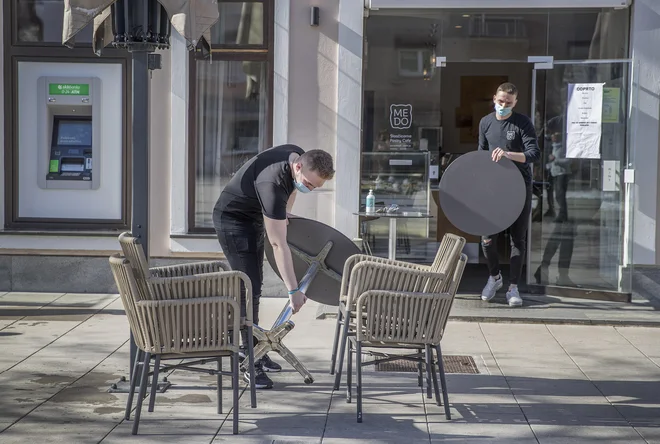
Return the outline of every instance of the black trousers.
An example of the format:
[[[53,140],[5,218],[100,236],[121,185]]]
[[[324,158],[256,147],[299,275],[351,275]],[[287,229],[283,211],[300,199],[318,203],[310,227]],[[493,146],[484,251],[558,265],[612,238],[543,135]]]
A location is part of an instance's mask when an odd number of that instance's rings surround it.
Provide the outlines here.
[[[566,174],[562,175],[558,175],[553,178],[555,185],[555,193],[557,201],[559,208],[557,215],[558,219],[562,220],[566,220],[568,218],[567,209],[567,193],[570,176]]]
[[[571,263],[574,245],[574,241],[576,234],[576,227],[572,220],[568,220],[561,222],[556,222],[544,250],[541,267],[549,267],[552,259],[559,249],[558,267],[559,274],[563,276],[568,274]]]
[[[213,212],[214,227],[220,244],[232,270],[244,272],[251,281],[252,289],[252,309],[253,323],[259,325],[259,309],[263,278],[263,270],[265,231],[263,224],[237,218],[217,208]],[[241,316],[246,316],[246,291],[242,285],[241,296]],[[247,342],[247,332],[242,330],[242,341],[245,346]]]
[[[510,268],[510,284],[517,285],[522,276],[522,270],[527,244],[527,236],[530,213],[531,213],[532,191],[532,183],[526,183],[526,196],[524,206],[522,212],[510,228],[509,233],[511,245]],[[497,241],[499,234],[482,237],[482,249],[488,263],[489,271],[491,276],[498,276],[500,272],[499,258],[497,248]]]

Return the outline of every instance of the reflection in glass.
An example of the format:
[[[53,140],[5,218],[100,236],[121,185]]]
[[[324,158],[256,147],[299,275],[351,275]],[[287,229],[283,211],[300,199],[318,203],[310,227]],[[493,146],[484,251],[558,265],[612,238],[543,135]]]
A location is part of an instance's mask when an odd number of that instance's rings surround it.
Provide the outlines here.
[[[15,9],[17,28],[17,41],[28,43],[61,43],[62,37],[62,20],[64,9],[64,0],[17,0],[15,3]],[[92,39],[92,25],[88,25],[80,33],[76,35],[76,42],[81,43],[90,43]]]
[[[225,184],[244,163],[266,147],[267,79],[267,62],[217,61],[198,61],[197,66],[196,88],[197,92],[196,129],[196,142],[195,227],[200,228],[212,228],[212,209]]]
[[[549,14],[548,41],[548,55],[553,56],[555,60],[619,59],[627,58],[629,37],[629,8],[615,9],[600,10],[589,12],[560,12],[554,11]]]
[[[628,63],[617,63],[558,65],[546,72],[542,87],[546,99],[541,111],[544,127],[542,142],[547,198],[543,200],[532,222],[531,270],[534,282],[540,285],[554,285],[619,291],[619,268],[623,259],[624,187],[620,171],[625,167],[627,130],[626,108],[628,77]],[[566,120],[568,100],[568,85],[576,83],[604,84],[601,135],[598,159],[578,158],[571,157],[566,135]]]
[[[264,16],[263,3],[245,2],[219,2],[220,18],[218,22],[211,28],[211,45],[256,45],[260,46],[264,44]]]

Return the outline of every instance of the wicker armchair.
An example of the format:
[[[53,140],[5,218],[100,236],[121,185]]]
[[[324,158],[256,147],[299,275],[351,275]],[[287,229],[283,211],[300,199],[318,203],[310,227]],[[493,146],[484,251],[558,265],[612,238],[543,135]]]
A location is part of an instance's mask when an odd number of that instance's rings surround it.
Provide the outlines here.
[[[110,259],[111,268],[139,351],[135,361],[125,416],[129,420],[133,397],[137,383],[137,370],[141,367],[138,399],[132,433],[137,435],[143,400],[146,394],[151,360],[155,359],[149,411],[153,411],[155,399],[155,385],[161,360],[176,360],[180,363],[164,367],[166,371],[179,369],[217,375],[218,413],[222,413],[222,375],[231,375],[233,391],[233,433],[238,434],[239,362],[238,349],[240,325],[240,290],[228,296],[219,296],[217,291],[203,282],[208,276],[176,277],[170,285],[175,288],[180,284],[196,286],[199,290],[195,298],[177,299],[145,300],[140,298],[138,284],[129,261],[114,254]],[[241,280],[248,279],[239,272],[231,272],[232,276],[223,276],[229,285],[240,289]],[[222,357],[231,358],[231,372],[222,372]],[[217,362],[217,370],[197,366],[210,362]]]
[[[467,261],[467,256],[462,253],[447,286],[439,292],[437,287],[425,293],[372,290],[364,293],[357,299],[357,334],[349,338],[349,346],[347,372],[347,401],[351,402],[352,372],[352,356],[355,352],[357,379],[357,422],[362,422],[362,367],[398,359],[406,359],[417,362],[425,361],[428,381],[433,383],[437,405],[441,405],[437,376],[435,368],[439,369],[445,415],[447,419],[451,419],[441,348],[440,343],[443,337],[455,295]],[[383,353],[375,353],[376,359],[368,362],[362,362],[362,354],[365,349],[419,350],[422,346],[425,350],[423,357],[418,353],[401,354],[393,352]],[[432,358],[434,349],[437,359]]]
[[[364,255],[355,255],[350,257],[345,264],[342,279],[340,300],[337,317],[334,341],[331,359],[331,374],[336,373],[334,389],[339,390],[344,356],[348,336],[355,334],[356,301],[360,294],[354,286],[358,285],[359,291],[384,290],[415,292],[428,292],[435,281],[429,281],[424,285],[408,278],[401,280],[404,276],[398,277],[395,272],[392,276],[378,279],[376,274],[369,272],[354,273],[358,266],[368,266],[364,264],[389,266],[407,270],[413,270],[419,273],[439,273],[445,276],[452,276],[465,244],[465,238],[452,234],[445,234],[437,252],[433,263],[428,266]],[[452,284],[451,279],[444,279],[437,292],[447,292]],[[419,385],[422,386],[421,363],[418,368],[419,374]],[[339,361],[337,364],[337,351],[341,339],[341,347],[339,351]],[[396,289],[387,282],[389,278],[396,284]]]

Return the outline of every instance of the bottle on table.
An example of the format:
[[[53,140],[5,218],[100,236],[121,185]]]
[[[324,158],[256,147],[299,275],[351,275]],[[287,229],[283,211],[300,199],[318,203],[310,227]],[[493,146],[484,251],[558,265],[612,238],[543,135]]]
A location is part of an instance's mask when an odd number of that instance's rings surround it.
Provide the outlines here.
[[[373,193],[373,190],[370,189],[368,194],[366,198],[366,212],[369,213],[374,213],[375,211],[375,197]]]

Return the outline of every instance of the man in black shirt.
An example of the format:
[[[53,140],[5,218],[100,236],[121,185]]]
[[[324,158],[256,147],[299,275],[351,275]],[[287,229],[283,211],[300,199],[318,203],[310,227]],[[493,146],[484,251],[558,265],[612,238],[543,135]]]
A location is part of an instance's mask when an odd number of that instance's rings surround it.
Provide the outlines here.
[[[493,98],[495,111],[481,119],[479,129],[479,149],[492,151],[492,160],[498,162],[504,157],[513,161],[523,176],[526,188],[526,199],[522,212],[510,228],[511,251],[510,262],[510,285],[506,295],[509,306],[518,307],[523,304],[518,289],[518,283],[522,275],[523,258],[526,251],[526,239],[532,199],[532,173],[530,164],[538,160],[541,154],[537,141],[534,126],[528,117],[513,111],[516,105],[518,92],[516,86],[510,83],[504,83],[498,87],[496,94]],[[498,235],[482,237],[482,248],[488,263],[490,276],[481,296],[484,301],[491,301],[498,290],[503,286],[496,243]],[[501,190],[506,194],[507,190]]]
[[[232,269],[246,273],[252,283],[253,323],[259,324],[259,306],[263,277],[264,239],[266,233],[271,244],[279,272],[287,288],[293,313],[297,313],[306,301],[306,296],[298,290],[291,253],[287,241],[288,215],[294,203],[297,192],[306,193],[323,186],[325,182],[334,176],[332,157],[327,152],[320,150],[305,151],[296,145],[282,145],[264,151],[251,159],[239,169],[223,190],[214,208],[213,216],[214,226],[222,249]],[[266,355],[255,364],[255,384],[257,388],[272,388],[272,382],[264,371],[276,372],[282,369]],[[247,338],[247,333],[242,331],[243,348],[252,338]],[[245,316],[245,295],[243,290],[241,309]],[[244,376],[249,382],[249,374]]]

